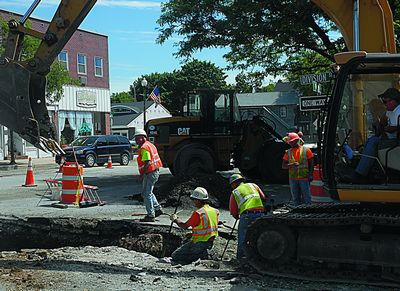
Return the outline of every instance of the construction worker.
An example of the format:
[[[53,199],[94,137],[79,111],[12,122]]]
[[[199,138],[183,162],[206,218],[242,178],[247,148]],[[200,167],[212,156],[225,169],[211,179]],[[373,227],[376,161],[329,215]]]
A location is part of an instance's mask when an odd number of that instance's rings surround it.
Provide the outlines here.
[[[256,219],[263,216],[265,211],[263,203],[266,201],[265,195],[258,185],[251,183],[245,183],[245,178],[239,174],[233,174],[229,179],[232,191],[230,197],[229,207],[231,215],[237,220],[239,219],[237,247],[237,260],[240,261],[243,259],[243,249],[248,225]]]
[[[289,169],[289,182],[294,206],[297,206],[301,204],[311,204],[310,183],[313,179],[313,158],[314,156],[312,152],[309,148],[303,146],[304,143],[298,134],[293,132],[291,132],[283,139],[292,147],[286,151],[283,157],[282,169]]]
[[[161,207],[156,198],[153,192],[154,186],[158,180],[159,176],[159,168],[162,167],[162,163],[159,157],[156,147],[151,143],[147,139],[147,135],[145,131],[141,129],[137,129],[135,133],[135,140],[140,148],[138,152],[137,162],[140,175],[140,179],[142,180],[142,194],[144,201],[146,209],[147,215],[139,221],[143,222],[154,222],[156,217],[163,214]]]
[[[198,186],[192,193],[190,197],[197,210],[194,211],[189,219],[185,222],[180,221],[175,213],[170,216],[171,221],[176,223],[181,228],[185,229],[192,228],[191,240],[185,243],[171,254],[173,262],[175,262],[187,264],[195,261],[198,259],[208,259],[208,254],[213,252],[212,248],[214,240],[218,235],[218,227],[219,211],[216,209],[208,205],[208,193],[206,189]]]

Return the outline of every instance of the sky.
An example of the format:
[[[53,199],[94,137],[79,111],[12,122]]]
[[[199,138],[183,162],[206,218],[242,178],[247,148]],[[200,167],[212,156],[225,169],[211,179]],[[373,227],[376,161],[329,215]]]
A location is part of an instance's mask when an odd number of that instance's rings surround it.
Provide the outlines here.
[[[161,13],[161,1],[105,0],[98,0],[79,28],[108,36],[109,46],[110,85],[112,93],[130,90],[129,86],[135,80],[144,74],[170,72],[182,66],[182,59],[176,59],[172,54],[178,50],[173,45],[178,39],[170,39],[162,45],[156,44],[156,39],[158,35],[156,22]],[[51,20],[60,2],[59,0],[42,0],[31,16],[47,21]],[[224,49],[209,49],[193,55],[197,59],[211,62],[224,69],[227,64],[222,55],[228,51]],[[25,13],[34,0],[0,0],[0,9],[7,10],[21,14]],[[228,76],[227,83],[234,83],[234,76],[239,72],[225,71]]]

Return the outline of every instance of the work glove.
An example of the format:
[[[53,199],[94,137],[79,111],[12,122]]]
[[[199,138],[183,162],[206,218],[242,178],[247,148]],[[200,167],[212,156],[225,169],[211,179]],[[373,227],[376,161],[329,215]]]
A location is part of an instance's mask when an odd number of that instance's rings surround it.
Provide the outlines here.
[[[175,214],[171,214],[170,216],[170,220],[173,222],[178,219],[178,216]]]

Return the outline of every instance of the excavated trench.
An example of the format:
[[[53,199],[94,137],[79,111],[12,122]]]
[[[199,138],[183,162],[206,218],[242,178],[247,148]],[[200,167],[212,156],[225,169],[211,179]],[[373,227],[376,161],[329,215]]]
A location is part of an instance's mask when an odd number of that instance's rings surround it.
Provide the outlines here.
[[[4,218],[0,219],[0,231],[2,239],[0,241],[0,251],[13,250],[42,248],[46,249],[63,247],[68,246],[74,247],[85,246],[95,246],[99,247],[110,246],[119,246],[131,250],[140,252],[144,252],[157,257],[162,257],[165,248],[165,256],[170,256],[173,251],[179,246],[184,235],[183,231],[174,229],[173,233],[169,233],[169,226],[156,225],[156,224],[147,225],[130,220],[106,220],[88,219],[31,217],[26,219],[14,218]]]
[[[5,217],[0,217],[0,251],[41,248],[48,249],[69,246],[73,247],[86,246],[117,246],[136,251],[150,254],[157,257],[168,256],[181,245],[182,240],[185,236],[186,231],[174,228],[173,232],[169,233],[170,226],[158,225],[153,223],[145,224],[130,220],[112,220],[69,218],[56,218],[34,217],[25,218]],[[199,186],[207,188],[212,206],[219,208],[227,208],[230,188],[227,180],[218,174],[212,175],[199,175],[195,177],[183,176],[173,178],[155,191],[156,195],[164,207],[171,206],[177,206],[181,209],[193,209],[193,204],[189,197],[193,189]],[[220,237],[230,238],[229,234],[220,231]]]

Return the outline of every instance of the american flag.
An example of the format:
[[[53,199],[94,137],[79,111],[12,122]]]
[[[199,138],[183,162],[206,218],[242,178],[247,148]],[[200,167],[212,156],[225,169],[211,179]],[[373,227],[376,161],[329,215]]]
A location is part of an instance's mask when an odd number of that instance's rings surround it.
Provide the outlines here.
[[[157,107],[158,104],[161,104],[161,101],[158,87],[157,84],[151,93],[148,97],[149,98],[155,102]]]

